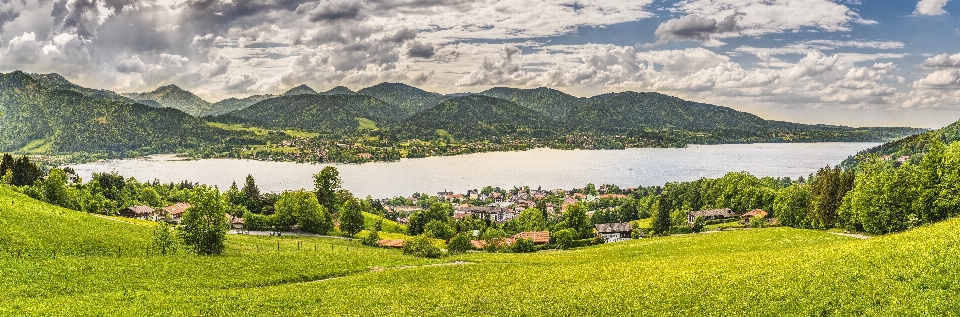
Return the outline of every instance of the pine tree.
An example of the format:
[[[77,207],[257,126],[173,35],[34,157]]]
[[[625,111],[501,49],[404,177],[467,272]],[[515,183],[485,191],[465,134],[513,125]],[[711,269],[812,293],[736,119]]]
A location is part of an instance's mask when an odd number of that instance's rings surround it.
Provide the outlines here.
[[[669,234],[671,224],[670,211],[670,206],[661,195],[658,202],[658,210],[654,220],[653,229],[656,234]]]

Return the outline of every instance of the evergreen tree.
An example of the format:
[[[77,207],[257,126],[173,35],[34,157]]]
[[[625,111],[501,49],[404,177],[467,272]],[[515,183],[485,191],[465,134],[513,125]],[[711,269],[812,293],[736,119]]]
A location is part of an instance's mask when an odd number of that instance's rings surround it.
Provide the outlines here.
[[[363,230],[364,221],[359,201],[355,199],[349,199],[342,204],[339,215],[340,231],[351,236]]]
[[[248,210],[255,213],[260,213],[262,209],[261,206],[261,195],[259,190],[252,175],[248,174],[245,180],[245,184],[242,190],[243,196],[243,205]]]
[[[7,171],[12,171],[15,162],[13,156],[7,153],[4,153],[1,160],[0,158],[0,175],[6,175]]]
[[[669,234],[671,223],[670,210],[670,206],[662,196],[657,203],[658,206],[653,225],[653,229],[656,234]]]

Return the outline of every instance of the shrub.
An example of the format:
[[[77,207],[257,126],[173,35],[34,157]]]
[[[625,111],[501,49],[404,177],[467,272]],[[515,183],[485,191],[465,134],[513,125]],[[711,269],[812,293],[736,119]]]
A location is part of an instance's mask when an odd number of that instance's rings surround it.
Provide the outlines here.
[[[377,230],[372,230],[369,234],[362,239],[361,242],[363,245],[372,246],[379,246],[379,231]]]
[[[697,216],[694,221],[691,227],[691,232],[693,233],[697,233],[701,232],[704,228],[705,224],[704,218],[701,216]]]
[[[472,234],[465,232],[456,235],[451,239],[448,245],[448,249],[450,253],[455,254],[463,253],[474,248],[471,241]]]
[[[424,234],[421,234],[404,242],[403,253],[409,255],[428,258],[438,258],[443,255],[442,250],[433,244],[432,238]]]
[[[532,239],[525,238],[521,238],[516,240],[510,248],[511,251],[515,253],[526,253],[535,252],[536,248]]]
[[[555,240],[558,246],[563,249],[568,249],[574,247],[574,242],[576,239],[577,233],[574,229],[568,228],[555,232],[552,236]]]
[[[505,246],[505,239],[507,235],[504,231],[500,229],[489,228],[483,233],[482,238],[485,242],[484,249],[489,252],[496,252]]]
[[[767,221],[765,218],[761,217],[751,217],[750,219],[749,226],[752,228],[763,228],[767,227]]]

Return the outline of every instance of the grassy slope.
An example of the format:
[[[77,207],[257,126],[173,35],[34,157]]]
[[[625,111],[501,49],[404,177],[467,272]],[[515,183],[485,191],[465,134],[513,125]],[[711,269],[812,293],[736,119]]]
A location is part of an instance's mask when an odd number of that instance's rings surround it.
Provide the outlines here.
[[[943,315],[960,313],[960,232],[956,231],[960,218],[907,232],[868,240],[857,240],[816,231],[781,228],[739,231],[640,240],[575,250],[516,255],[475,253],[439,261],[466,260],[474,264],[371,271],[369,267],[388,267],[438,262],[404,257],[394,250],[359,247],[353,242],[334,240],[229,236],[227,255],[219,257],[176,256],[172,257],[147,257],[141,256],[15,260],[5,256],[0,262],[0,315],[19,313],[27,315],[185,315],[474,315],[479,312],[485,315],[637,315],[824,315]],[[344,278],[312,283],[291,283],[339,276]],[[304,241],[304,250],[296,251],[297,241]],[[273,251],[280,240],[282,252]]]

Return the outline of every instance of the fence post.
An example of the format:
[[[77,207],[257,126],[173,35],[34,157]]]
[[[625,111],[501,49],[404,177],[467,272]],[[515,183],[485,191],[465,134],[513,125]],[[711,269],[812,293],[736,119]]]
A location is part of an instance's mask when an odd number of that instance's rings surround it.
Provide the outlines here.
[[[280,242],[278,239],[277,244],[277,250],[279,253],[280,249]]]
[[[121,253],[121,246],[118,246],[117,255],[117,257],[120,257]]]

